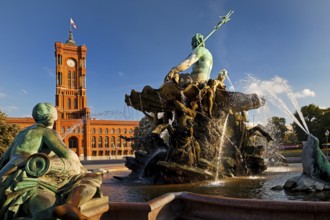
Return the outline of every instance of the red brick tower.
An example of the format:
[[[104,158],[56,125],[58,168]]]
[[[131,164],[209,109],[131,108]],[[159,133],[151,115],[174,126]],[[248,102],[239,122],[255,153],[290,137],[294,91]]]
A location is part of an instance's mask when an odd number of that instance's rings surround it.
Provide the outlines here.
[[[57,42],[55,44],[56,77],[56,86],[55,103],[58,113],[58,119],[54,128],[64,137],[64,141],[71,148],[81,157],[85,157],[90,154],[88,147],[87,147],[90,142],[90,134],[89,136],[90,127],[89,118],[90,114],[90,110],[87,106],[86,85],[86,56],[87,48],[85,45],[77,46],[73,38],[71,29],[69,33],[69,38],[65,43]]]

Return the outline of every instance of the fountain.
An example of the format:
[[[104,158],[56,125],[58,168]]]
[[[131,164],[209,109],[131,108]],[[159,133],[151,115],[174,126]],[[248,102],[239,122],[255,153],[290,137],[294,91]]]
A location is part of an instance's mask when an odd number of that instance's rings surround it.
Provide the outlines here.
[[[151,186],[154,190],[146,187],[145,191],[158,191],[158,198],[152,197],[143,202],[136,203],[132,202],[110,202],[112,213],[129,218],[139,213],[140,219],[248,219],[276,219],[280,218],[289,219],[328,219],[330,212],[328,208],[329,204],[329,186],[329,164],[319,148],[318,140],[309,133],[309,138],[303,148],[302,163],[303,174],[296,176],[301,170],[299,166],[283,168],[272,168],[258,176],[228,178],[218,181],[213,180],[190,184],[177,184],[164,191],[164,186]],[[217,149],[226,149],[230,146],[234,147],[236,152],[241,152],[242,145],[236,145],[231,135],[235,124],[231,113],[226,112],[221,114],[222,118],[209,118],[203,115],[204,120],[213,125],[213,132],[217,134]],[[217,159],[213,162],[219,161],[220,154],[220,176],[227,172],[221,159],[226,160],[227,153],[221,153],[222,150],[212,152]],[[282,102],[278,105],[280,99],[276,93],[265,94],[269,103],[273,102],[282,109],[290,109]],[[163,154],[162,160],[153,161],[154,167],[159,167],[158,162],[165,163],[168,155]],[[284,82],[287,87],[287,82],[276,76],[272,83]],[[257,127],[246,131],[250,133],[257,132],[264,133]],[[199,126],[194,132],[204,130],[209,135],[207,127]],[[269,81],[258,81],[258,88],[263,87],[264,83],[269,85]],[[303,121],[300,126],[307,134],[308,129]],[[270,189],[276,184],[283,184],[285,181],[284,187]],[[158,143],[158,134],[151,134],[155,139],[152,143]],[[141,190],[141,186],[128,191],[132,193]],[[141,138],[142,145],[151,138]],[[224,131],[224,126],[228,114],[228,126]],[[166,141],[161,140],[162,146],[166,149]],[[242,152],[240,160],[244,160],[246,155]],[[123,207],[136,207],[128,211]],[[243,169],[248,170],[250,164],[246,163],[247,167]],[[237,193],[233,191],[240,190],[244,186],[243,190]],[[157,146],[149,143],[148,147]],[[290,100],[295,97],[288,95]],[[153,131],[151,123],[149,129]],[[133,172],[126,179],[130,179]],[[140,161],[129,158],[135,162]],[[293,201],[295,200],[307,200],[305,201]],[[251,183],[253,187],[248,187]],[[307,193],[298,191],[308,191]],[[286,90],[282,91],[289,94]],[[277,181],[270,180],[275,178]]]
[[[204,39],[201,34],[196,34],[192,39],[193,50],[191,55],[179,65],[172,68],[166,76],[163,84],[157,89],[146,85],[141,92],[132,89],[130,94],[125,96],[126,104],[144,113],[149,120],[149,130],[134,138],[134,143],[141,148],[135,151],[135,157],[127,157],[125,165],[133,172],[127,177],[116,177],[121,180],[139,181],[143,179],[151,183],[185,183],[208,180],[216,180],[224,177],[260,174],[267,168],[262,155],[265,146],[256,146],[249,140],[257,131],[269,141],[273,139],[259,127],[247,128],[246,123],[246,111],[264,106],[265,99],[255,94],[246,94],[239,92],[227,91],[224,81],[228,76],[226,69],[221,70],[216,79],[209,78],[213,60],[209,51],[204,47],[206,39],[223,24],[229,21],[232,11],[230,11],[218,24],[212,32]],[[186,70],[192,65],[192,73],[178,73]],[[167,132],[167,138],[162,138],[163,132]]]
[[[141,179],[149,183],[169,183],[176,186],[183,186],[182,189],[189,190],[188,184],[205,183],[209,186],[223,187],[228,179],[236,179],[240,176],[246,176],[242,181],[258,179],[266,169],[266,165],[262,155],[265,146],[253,144],[250,138],[258,131],[268,142],[272,140],[269,134],[259,127],[247,128],[246,112],[253,109],[257,109],[265,104],[265,99],[260,96],[268,96],[267,101],[274,102],[279,107],[308,134],[309,138],[303,149],[303,174],[296,177],[289,178],[284,185],[285,195],[298,190],[308,191],[326,190],[330,188],[330,164],[325,158],[318,145],[318,140],[310,134],[293,94],[286,82],[278,77],[274,79],[275,88],[285,90],[298,113],[302,122],[296,119],[284,102],[278,97],[277,93],[268,88],[273,85],[266,81],[259,81],[255,84],[265,92],[260,94],[248,94],[237,92],[227,91],[223,75],[219,74],[218,79],[210,79],[202,83],[187,79],[187,74],[178,74],[174,69],[179,69],[179,65],[170,71],[161,87],[156,89],[146,85],[141,92],[132,90],[130,94],[125,96],[126,104],[144,113],[146,117],[141,121],[148,121],[134,138],[136,155],[132,157],[127,157],[125,165],[132,171],[127,177],[114,177],[124,181],[141,182]],[[147,202],[135,203],[110,202],[110,213],[125,219],[135,218],[144,219],[281,219],[327,219],[330,213],[328,209],[329,203],[292,201],[273,201],[268,197],[251,197],[255,199],[230,198],[207,195],[202,195],[186,192],[168,193]],[[253,177],[247,179],[248,174]],[[238,185],[235,190],[242,187]]]

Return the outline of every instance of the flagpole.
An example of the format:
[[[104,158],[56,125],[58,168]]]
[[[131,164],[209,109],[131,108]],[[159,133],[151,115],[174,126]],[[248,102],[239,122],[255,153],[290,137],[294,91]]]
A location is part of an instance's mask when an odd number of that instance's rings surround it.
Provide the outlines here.
[[[70,22],[70,28],[69,26],[70,33],[72,31],[71,28],[72,24],[71,23],[71,19],[70,17],[69,24]]]

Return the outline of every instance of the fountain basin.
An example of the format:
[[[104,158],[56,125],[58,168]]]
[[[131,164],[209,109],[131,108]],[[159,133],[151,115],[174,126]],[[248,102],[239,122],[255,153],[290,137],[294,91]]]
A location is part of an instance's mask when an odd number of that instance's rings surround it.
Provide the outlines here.
[[[119,202],[109,202],[109,211],[102,216],[102,219],[118,220],[133,219],[139,220],[186,219],[231,219],[229,220],[238,219],[242,220],[247,219],[261,220],[268,219],[273,220],[284,219],[296,220],[307,219],[329,219],[330,211],[330,202],[302,201],[276,201],[266,200],[248,199],[230,198],[215,196],[209,196],[185,192],[179,192],[175,193],[169,193],[154,199],[148,202],[133,203]]]
[[[327,201],[330,196],[330,192],[325,191],[305,194],[301,192],[293,193],[282,191],[275,191],[270,189],[274,186],[283,185],[286,179],[301,173],[302,169],[300,164],[291,164],[287,167],[276,167],[270,168],[260,176],[254,176],[238,178],[230,178],[216,182],[209,182],[197,184],[176,184],[160,185],[130,184],[126,185],[121,182],[109,179],[105,174],[103,183],[102,190],[110,198],[109,211],[104,214],[101,219],[167,219],[259,219],[319,219],[328,219],[330,212],[330,201]],[[120,173],[111,173],[117,175]]]

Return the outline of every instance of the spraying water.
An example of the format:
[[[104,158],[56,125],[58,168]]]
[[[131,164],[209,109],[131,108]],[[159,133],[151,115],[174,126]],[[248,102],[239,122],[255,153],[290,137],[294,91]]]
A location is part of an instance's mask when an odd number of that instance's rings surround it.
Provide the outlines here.
[[[235,88],[231,80],[230,79],[228,73],[227,76],[227,80],[229,81],[230,85],[230,89],[231,91],[235,91]]]
[[[224,140],[226,136],[226,131],[229,114],[227,114],[226,118],[223,125],[222,134],[220,140],[219,147],[218,145],[218,150],[217,163],[216,168],[215,181],[218,181],[219,177],[219,168],[221,160],[222,154],[223,149],[222,149],[224,144]]]
[[[65,139],[66,138],[68,134],[73,133],[75,129],[81,126],[85,121],[86,120],[84,116],[82,119],[81,119],[75,124],[68,129],[66,131],[62,136],[62,139]]]
[[[288,84],[286,80],[276,75],[272,80],[264,81],[257,79],[251,75],[249,75],[243,84],[247,86],[246,88],[247,92],[256,93],[260,96],[266,97],[267,102],[278,108],[288,117],[294,121],[307,135],[309,132],[307,125],[303,116],[301,110],[292,90]],[[299,117],[302,122],[302,125],[300,122],[293,114],[284,101],[285,96],[291,102],[294,107],[299,116]]]

